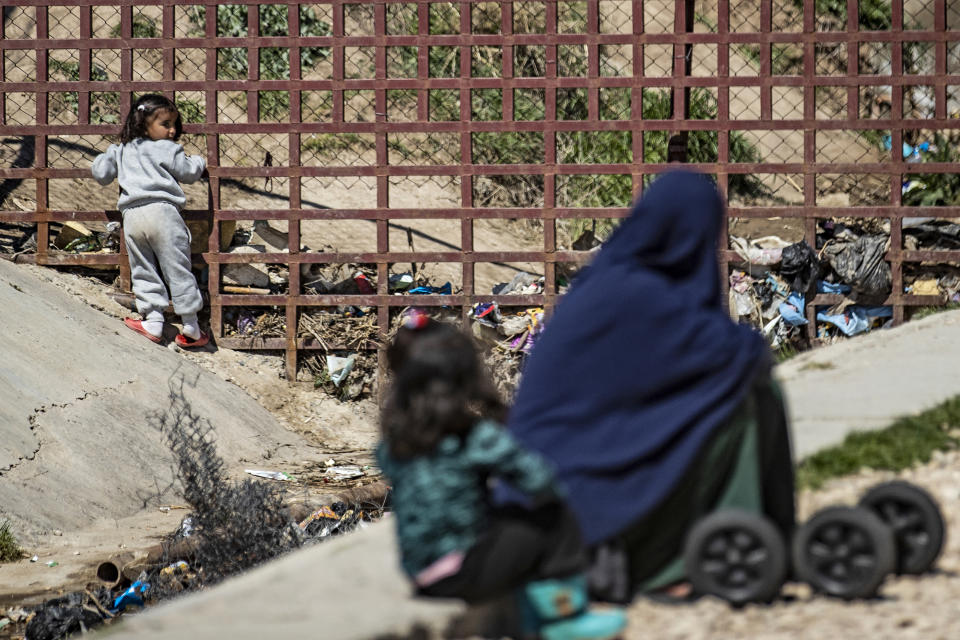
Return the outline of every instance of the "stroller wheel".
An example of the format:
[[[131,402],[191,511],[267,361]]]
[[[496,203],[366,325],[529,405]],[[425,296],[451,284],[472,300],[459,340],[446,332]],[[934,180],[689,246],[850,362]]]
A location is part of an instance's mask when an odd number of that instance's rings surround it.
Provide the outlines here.
[[[894,531],[897,549],[897,572],[903,574],[920,574],[930,570],[941,551],[944,542],[945,526],[943,517],[937,504],[930,494],[918,486],[902,481],[893,481],[874,486],[861,499],[858,505],[872,511]]]
[[[686,573],[695,592],[716,596],[738,606],[751,602],[769,601],[777,595],[785,579],[787,567],[787,554],[783,537],[773,524],[763,516],[739,510],[720,510],[701,519],[690,531],[685,542],[684,555]]]
[[[818,591],[845,599],[873,597],[886,575],[893,572],[897,560],[893,531],[868,509],[839,506],[822,509],[797,530],[793,542],[793,562],[798,576]]]

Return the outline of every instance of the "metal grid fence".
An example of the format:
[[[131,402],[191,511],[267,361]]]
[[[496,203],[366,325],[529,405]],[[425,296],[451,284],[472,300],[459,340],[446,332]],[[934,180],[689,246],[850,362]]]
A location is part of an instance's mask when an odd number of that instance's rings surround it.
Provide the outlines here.
[[[51,248],[51,229],[71,219],[96,224],[118,219],[113,191],[93,185],[88,165],[115,137],[132,100],[143,92],[161,92],[175,99],[186,122],[183,142],[188,152],[207,155],[210,183],[188,190],[188,221],[213,221],[206,250],[211,321],[218,343],[231,348],[284,350],[290,380],[296,377],[297,353],[342,348],[300,331],[302,315],[343,305],[375,307],[378,331],[385,335],[398,308],[412,304],[467,310],[475,303],[495,301],[507,308],[554,304],[564,268],[589,259],[573,242],[587,229],[595,231],[626,213],[631,199],[676,153],[715,178],[729,200],[730,233],[777,228],[814,246],[823,221],[835,217],[888,222],[893,289],[886,300],[900,323],[914,306],[943,304],[943,297],[910,295],[904,284],[932,264],[960,263],[960,251],[904,246],[903,217],[960,218],[956,146],[960,139],[960,0],[607,0],[298,2],[86,0],[5,0],[0,41],[0,224],[35,224],[37,264],[117,266],[126,285],[129,275],[123,253],[71,253]],[[304,284],[314,268],[339,264],[368,265],[373,291],[359,294],[317,293]],[[285,273],[285,285],[268,293],[227,294],[222,272],[241,264],[261,264]],[[414,264],[453,280],[453,295],[391,295],[390,277]],[[276,309],[283,321],[283,336],[248,338],[228,329],[238,308]],[[228,249],[236,228],[249,231],[266,221],[282,231],[285,247],[243,254]],[[521,269],[543,274],[542,295],[492,295],[487,285]],[[899,150],[933,139],[939,152],[913,164]],[[944,197],[918,200],[904,188],[911,180]],[[816,308],[841,299],[820,294],[805,311],[813,328]],[[741,259],[729,248],[721,254],[725,270]]]

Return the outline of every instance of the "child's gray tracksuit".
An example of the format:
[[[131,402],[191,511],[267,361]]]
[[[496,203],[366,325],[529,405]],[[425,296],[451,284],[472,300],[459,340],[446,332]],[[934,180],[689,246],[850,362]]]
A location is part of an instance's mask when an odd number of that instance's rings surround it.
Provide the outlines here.
[[[144,317],[161,313],[168,305],[168,293],[178,316],[194,315],[202,308],[202,299],[196,280],[191,271],[190,245],[191,235],[179,211],[187,201],[179,183],[194,183],[201,177],[206,165],[203,157],[186,155],[181,145],[170,140],[153,140],[141,138],[130,143],[110,145],[106,152],[98,156],[92,166],[92,175],[102,186],[118,179],[121,192],[117,206],[123,216],[123,228],[131,271],[131,282],[138,310]]]

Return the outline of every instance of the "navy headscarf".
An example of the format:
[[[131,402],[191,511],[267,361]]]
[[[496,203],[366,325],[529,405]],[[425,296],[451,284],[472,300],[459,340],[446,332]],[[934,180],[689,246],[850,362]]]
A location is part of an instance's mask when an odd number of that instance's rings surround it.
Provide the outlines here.
[[[589,544],[602,542],[636,522],[669,494],[712,433],[732,415],[758,369],[769,366],[766,346],[759,334],[730,320],[722,305],[716,246],[724,219],[723,202],[713,183],[704,175],[674,170],[654,182],[557,307],[529,358],[508,424],[516,438],[554,463]]]

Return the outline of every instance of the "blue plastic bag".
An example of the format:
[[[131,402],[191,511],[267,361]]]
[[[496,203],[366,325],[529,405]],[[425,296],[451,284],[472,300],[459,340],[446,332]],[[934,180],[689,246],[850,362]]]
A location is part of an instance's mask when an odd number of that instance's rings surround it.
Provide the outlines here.
[[[144,583],[138,580],[131,585],[128,589],[115,599],[111,612],[123,611],[129,605],[133,605],[141,607],[145,605],[142,597],[150,587],[150,583]]]
[[[803,295],[797,292],[793,292],[788,295],[787,300],[779,304],[779,312],[784,321],[793,326],[799,326],[809,324],[804,314],[805,310],[805,299]]]
[[[892,317],[892,306],[882,306],[870,307],[854,305],[845,309],[844,314],[828,315],[824,312],[818,312],[817,320],[831,324],[837,327],[847,336],[853,336],[870,330],[872,319],[878,318]]]

